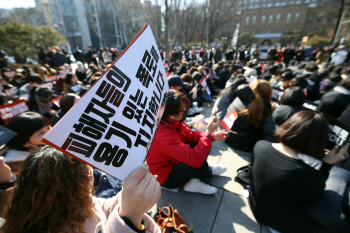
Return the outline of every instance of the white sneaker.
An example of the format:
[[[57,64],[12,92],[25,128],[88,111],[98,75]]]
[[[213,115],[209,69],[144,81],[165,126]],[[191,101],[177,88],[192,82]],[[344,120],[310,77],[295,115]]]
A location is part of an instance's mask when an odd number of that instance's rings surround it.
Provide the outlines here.
[[[218,176],[219,175],[223,173],[227,170],[227,167],[224,165],[218,164],[216,165],[210,166],[210,167],[212,171],[212,175]]]
[[[197,178],[194,178],[189,181],[189,182],[185,184],[183,189],[188,192],[192,192],[204,194],[213,194],[217,193],[217,189],[216,188],[206,184],[201,181]]]

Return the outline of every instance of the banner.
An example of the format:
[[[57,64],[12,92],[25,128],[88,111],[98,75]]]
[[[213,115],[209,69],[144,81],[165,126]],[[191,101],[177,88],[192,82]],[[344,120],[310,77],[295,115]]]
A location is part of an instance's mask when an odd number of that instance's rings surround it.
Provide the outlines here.
[[[15,96],[18,92],[18,89],[15,85],[14,87],[8,89],[4,89],[4,92],[11,98]]]
[[[329,131],[328,138],[328,143],[326,149],[332,150],[335,146],[343,147],[342,146],[346,144],[344,143],[349,141],[349,138],[350,126],[347,125],[330,116],[323,114],[327,120],[328,122]]]
[[[155,133],[164,111],[169,89],[162,61],[153,35],[150,27],[146,24],[124,51],[111,66],[91,88],[49,132],[44,137],[43,142],[63,152],[87,163],[119,179],[123,180],[129,176],[139,165],[143,163],[147,155]]]
[[[227,130],[225,131],[229,132],[234,123],[234,122],[238,117],[238,115],[236,111],[234,109],[233,111],[222,120],[221,120],[219,124],[221,128]]]
[[[7,122],[14,117],[24,112],[29,111],[29,109],[27,105],[25,100],[18,100],[10,104],[1,105],[0,108],[0,116],[1,120],[5,123]]]
[[[6,71],[5,70],[4,75],[7,79],[9,79],[14,77],[16,73],[16,71]]]

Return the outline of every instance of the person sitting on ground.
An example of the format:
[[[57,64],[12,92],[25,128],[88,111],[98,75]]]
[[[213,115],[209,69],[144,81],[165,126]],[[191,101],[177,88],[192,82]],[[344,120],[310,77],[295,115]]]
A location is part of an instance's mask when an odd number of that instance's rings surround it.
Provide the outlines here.
[[[324,150],[328,140],[328,125],[326,120],[321,114],[310,111],[300,111],[287,120],[274,134],[279,143],[272,143],[264,141],[259,141],[254,147],[252,159],[252,165],[249,182],[250,182],[249,199],[251,209],[257,221],[267,225],[281,232],[291,233],[322,232],[322,227],[314,220],[310,216],[304,207],[303,202],[316,200],[322,196],[331,166],[338,161],[342,159],[344,151],[342,149],[336,154],[336,148],[324,156]],[[301,157],[306,155],[319,159],[323,159],[322,167],[319,171],[308,165],[301,160]]]
[[[337,86],[331,91],[330,91],[323,95],[318,106],[317,110],[335,118],[338,118],[341,114],[346,108],[350,102],[350,79],[348,79],[341,84]]]
[[[146,160],[152,174],[157,175],[157,179],[160,184],[166,188],[177,188],[184,185],[184,190],[190,192],[196,192],[204,194],[215,194],[218,190],[214,187],[204,184],[201,180],[214,175],[218,175],[226,171],[226,166],[220,165],[209,166],[206,159],[211,149],[212,141],[222,141],[226,137],[227,133],[223,132],[214,132],[218,125],[215,120],[207,126],[207,132],[193,131],[183,123],[186,117],[189,106],[189,101],[185,95],[172,90],[170,90],[167,102],[162,119],[157,130]],[[196,143],[196,145],[192,148],[185,142]]]
[[[272,114],[272,118],[275,123],[279,126],[281,125],[293,115],[297,112],[299,112],[300,111],[302,106],[306,100],[306,97],[303,90],[301,88],[294,86],[287,88],[283,93],[281,97],[280,103],[281,105],[275,109],[273,113]]]
[[[79,81],[78,80],[75,74],[71,73],[67,73],[65,78],[64,87],[64,94],[73,93],[79,94],[82,86],[82,83]],[[74,88],[76,86],[77,88],[73,90],[72,87]],[[80,88],[79,86],[80,84]]]
[[[92,196],[93,190],[93,179],[92,168],[88,165],[73,158],[49,146],[45,146],[28,157],[24,162],[23,167],[15,182],[12,199],[6,209],[4,217],[7,222],[0,228],[0,232],[12,233],[23,232],[79,232],[92,233],[99,232],[103,233],[112,232],[148,232],[161,233],[160,229],[152,219],[145,213],[159,200],[161,194],[160,185],[148,170],[147,164],[141,164],[123,183],[123,190],[116,196],[106,199],[97,198]]]
[[[80,100],[80,96],[76,94],[72,93],[70,93],[63,96],[60,101],[60,110],[56,112],[54,120],[52,122],[52,126],[54,126],[69,110]]]
[[[6,147],[2,151],[2,155],[5,159],[5,163],[9,164],[14,163],[19,164],[26,159],[29,154],[34,150],[38,148],[41,145],[45,145],[41,141],[43,137],[51,128],[51,124],[49,120],[43,116],[38,113],[32,112],[25,112],[11,119],[6,125],[5,127],[18,134],[6,143]]]
[[[245,77],[242,75],[236,75],[232,82],[231,81],[231,85],[220,92],[212,110],[211,116],[215,116],[216,114],[217,119],[221,121],[226,116],[231,112],[227,112],[227,110],[230,105],[233,101],[238,95],[238,94],[242,94],[238,91],[238,87],[243,84],[247,84]],[[250,90],[249,94],[252,94]]]
[[[256,142],[264,138],[268,140],[273,140],[273,133],[277,127],[270,117],[267,117],[272,114],[271,98],[272,92],[272,88],[269,82],[265,80],[258,79],[249,86],[247,85],[240,85],[238,97],[236,97],[227,110],[228,113],[235,111],[237,116],[225,141],[230,147],[247,152],[251,152]]]
[[[32,97],[30,94],[32,89],[42,83],[42,81],[38,74],[34,73],[31,73],[26,79],[26,84],[20,87],[19,92],[19,98],[28,100],[32,98],[34,99],[34,94]]]

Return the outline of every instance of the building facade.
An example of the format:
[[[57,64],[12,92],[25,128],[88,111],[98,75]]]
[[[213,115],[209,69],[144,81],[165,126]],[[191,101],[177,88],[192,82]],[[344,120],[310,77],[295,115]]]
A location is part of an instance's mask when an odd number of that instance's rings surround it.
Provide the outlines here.
[[[306,36],[311,32],[317,30],[323,30],[325,34],[330,36],[333,35],[340,5],[341,0],[299,0],[295,1],[285,0],[240,0],[235,2],[234,9],[230,11],[236,14],[233,22],[230,22],[221,28],[219,37],[223,37],[232,38],[236,25],[240,22],[240,33],[244,32],[249,33],[257,38],[259,44],[269,44],[276,43],[281,36],[296,33],[300,33]]]

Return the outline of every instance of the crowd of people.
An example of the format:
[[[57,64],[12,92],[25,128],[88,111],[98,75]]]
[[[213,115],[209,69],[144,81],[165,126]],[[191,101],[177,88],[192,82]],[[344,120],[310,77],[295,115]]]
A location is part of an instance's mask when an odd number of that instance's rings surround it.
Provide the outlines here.
[[[8,119],[2,118],[1,125],[17,134],[0,149],[0,216],[5,219],[0,232],[160,232],[158,225],[145,213],[160,199],[161,187],[172,189],[182,187],[184,191],[205,194],[215,194],[218,189],[205,183],[206,178],[224,173],[227,168],[221,164],[209,166],[207,159],[214,141],[223,141],[235,149],[252,153],[251,162],[249,201],[253,214],[258,221],[282,232],[311,232],[329,230],[309,216],[304,201],[311,203],[321,198],[330,173],[335,164],[350,172],[350,165],[344,157],[349,153],[347,148],[326,150],[329,128],[325,115],[332,117],[350,127],[350,70],[348,52],[343,45],[336,48],[327,47],[313,52],[314,56],[307,64],[299,59],[300,51],[291,44],[279,51],[272,47],[267,62],[259,61],[258,48],[251,54],[246,46],[237,52],[229,46],[224,53],[220,45],[215,48],[193,50],[161,52],[170,90],[164,112],[145,163],[140,166],[123,182],[40,142],[43,137],[79,100],[119,55],[118,50],[106,48],[96,52],[91,46],[84,54],[78,47],[73,54],[77,68],[72,68],[71,55],[65,51],[61,53],[59,47],[42,49],[39,54],[40,67],[32,68],[25,65],[9,76],[10,70],[5,63],[1,66],[0,88],[1,93],[0,104],[4,105],[24,100],[29,110]],[[212,105],[212,119],[203,132],[190,128],[188,116],[198,115],[206,104]],[[220,122],[234,112],[235,118],[229,129],[219,129]],[[319,161],[320,166],[316,169],[309,164],[310,158]],[[304,103],[312,104],[318,108],[314,111],[304,109]],[[276,99],[272,97],[274,89],[284,93]],[[350,218],[348,205],[343,211],[345,218]]]

